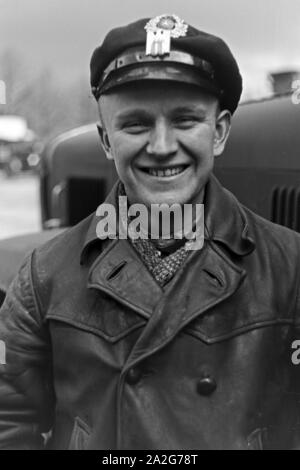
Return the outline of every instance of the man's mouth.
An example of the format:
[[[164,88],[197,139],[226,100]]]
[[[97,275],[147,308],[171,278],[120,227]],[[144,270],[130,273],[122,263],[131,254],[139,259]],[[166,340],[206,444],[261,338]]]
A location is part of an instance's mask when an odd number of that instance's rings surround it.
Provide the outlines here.
[[[142,171],[152,176],[157,177],[169,177],[177,175],[183,172],[189,166],[187,165],[177,165],[179,166],[165,167],[156,167],[158,168],[153,167],[145,168],[147,167],[140,168]]]

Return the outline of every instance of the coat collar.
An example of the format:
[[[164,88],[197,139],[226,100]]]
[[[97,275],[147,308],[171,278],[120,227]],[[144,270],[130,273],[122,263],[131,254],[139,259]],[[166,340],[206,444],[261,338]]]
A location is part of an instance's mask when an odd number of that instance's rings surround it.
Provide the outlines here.
[[[97,244],[101,246],[102,242],[98,237],[96,232],[98,221],[99,223],[99,218],[95,212],[93,216],[86,235],[82,248],[80,259],[80,264],[84,264],[87,255],[91,247]],[[116,209],[118,204],[117,200],[117,196],[119,192],[118,188],[119,188],[120,181],[117,181],[114,185],[112,189],[106,198],[103,204],[112,204]]]
[[[229,250],[238,255],[245,256],[251,253],[255,248],[254,236],[252,236],[248,221],[247,216],[242,206],[233,194],[223,187],[221,185],[215,176],[211,175],[210,179],[206,186],[204,205],[205,218],[206,238],[225,245]]]
[[[214,175],[211,175],[205,189],[204,207],[205,221],[205,238],[223,245],[230,251],[240,256],[245,256],[251,253],[255,248],[255,244],[249,226],[246,214],[243,208],[234,195],[224,188],[221,185]],[[85,262],[86,255],[91,247],[97,244],[101,245],[101,240],[97,237],[96,228],[100,218],[94,213],[82,247],[81,258],[81,265]],[[114,186],[104,202],[110,204],[117,208],[118,185],[121,183],[118,181]]]
[[[154,352],[164,347],[183,328],[198,317],[203,315],[234,294],[244,280],[246,273],[242,267],[226,254],[220,245],[224,245],[229,250],[240,256],[248,255],[254,248],[245,212],[233,195],[222,187],[212,175],[207,184],[204,203],[206,234],[206,247],[199,252],[193,251],[183,264],[174,278],[167,284],[166,289],[162,290],[139,257],[135,249],[128,240],[117,239],[106,245],[101,243],[96,234],[97,217],[93,218],[83,246],[83,259],[92,245],[94,245],[96,257],[89,270],[87,287],[101,291],[128,307],[146,321],[146,326],[134,346],[123,368],[123,372]],[[116,205],[117,187],[116,185],[106,201]]]

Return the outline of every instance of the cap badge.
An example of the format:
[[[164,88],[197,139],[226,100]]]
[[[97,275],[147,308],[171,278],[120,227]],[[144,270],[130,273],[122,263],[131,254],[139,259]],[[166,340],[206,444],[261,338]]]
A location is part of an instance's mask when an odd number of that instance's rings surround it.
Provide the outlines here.
[[[171,38],[176,38],[181,37],[186,35],[188,29],[188,25],[176,15],[165,14],[156,17],[152,19],[146,24],[145,29],[147,33],[146,46],[146,55],[158,56],[162,56],[170,53]]]

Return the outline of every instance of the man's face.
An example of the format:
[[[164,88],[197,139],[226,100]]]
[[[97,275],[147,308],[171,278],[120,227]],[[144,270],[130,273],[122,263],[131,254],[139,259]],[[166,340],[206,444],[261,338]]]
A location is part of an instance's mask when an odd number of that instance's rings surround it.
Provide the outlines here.
[[[204,187],[213,168],[214,157],[222,153],[230,129],[230,113],[226,111],[220,113],[217,100],[196,87],[183,84],[164,81],[148,81],[119,87],[112,93],[102,96],[99,103],[101,117],[103,126],[102,139],[108,158],[114,159],[118,174],[124,185],[130,203],[142,203],[146,205],[164,203],[170,204],[177,203],[201,202]]]

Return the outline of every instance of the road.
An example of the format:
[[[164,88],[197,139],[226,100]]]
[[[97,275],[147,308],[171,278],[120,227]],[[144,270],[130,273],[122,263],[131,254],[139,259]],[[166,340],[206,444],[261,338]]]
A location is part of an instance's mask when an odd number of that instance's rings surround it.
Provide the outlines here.
[[[0,172],[0,239],[6,238],[12,236],[37,231],[41,228],[40,220],[39,197],[39,183],[38,178],[31,175],[22,175],[10,178],[6,177]]]

